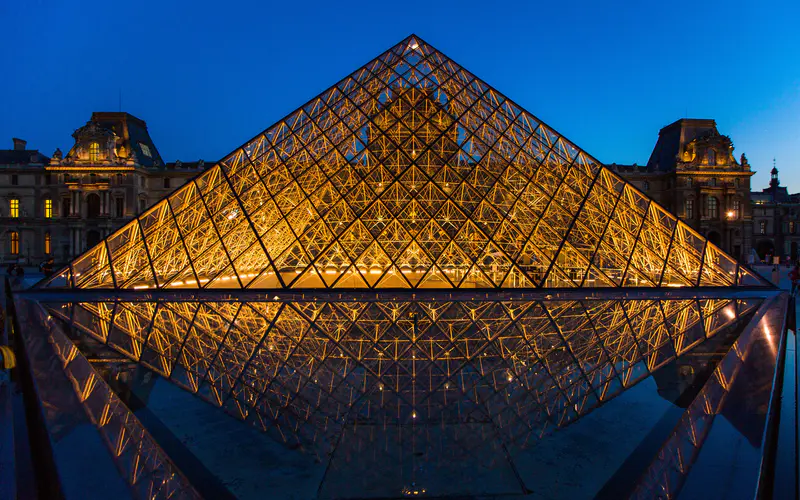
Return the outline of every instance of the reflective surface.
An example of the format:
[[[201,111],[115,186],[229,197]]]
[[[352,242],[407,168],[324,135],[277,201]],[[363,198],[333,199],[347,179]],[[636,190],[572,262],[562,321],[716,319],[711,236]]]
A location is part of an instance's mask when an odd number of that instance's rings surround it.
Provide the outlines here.
[[[610,418],[608,435],[620,448],[604,450],[606,463],[593,465],[595,480],[577,485],[574,494],[581,497],[622,489],[628,495],[646,474],[644,465],[624,471],[625,460],[644,446],[650,464],[673,426],[680,424],[683,411],[669,412],[684,401],[706,408],[695,395],[717,379],[711,373],[750,323],[762,317],[764,299],[525,301],[371,302],[141,302],[127,301],[45,304],[51,314],[70,322],[80,333],[112,348],[288,446],[286,453],[309,454],[325,465],[316,495],[322,498],[375,498],[410,495],[516,494],[553,491],[540,476],[565,479],[598,437],[569,438],[571,434]],[[666,415],[656,418],[649,410],[626,416],[625,401],[644,401]],[[558,457],[548,457],[564,439],[586,439],[585,443],[575,442]],[[687,411],[683,418],[695,423],[716,415]],[[225,476],[223,464],[209,472]],[[748,436],[761,435],[750,423]]]

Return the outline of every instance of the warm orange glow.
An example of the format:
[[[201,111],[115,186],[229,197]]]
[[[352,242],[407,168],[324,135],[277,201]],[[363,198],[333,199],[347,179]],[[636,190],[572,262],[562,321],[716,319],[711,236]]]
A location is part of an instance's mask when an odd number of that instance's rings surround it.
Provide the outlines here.
[[[85,288],[180,287],[206,288],[309,289],[413,289],[564,288],[732,286],[745,277],[756,278],[690,228],[555,131],[426,44],[413,37],[271,127],[128,224],[72,264],[76,286]],[[716,197],[708,214],[718,217]]]

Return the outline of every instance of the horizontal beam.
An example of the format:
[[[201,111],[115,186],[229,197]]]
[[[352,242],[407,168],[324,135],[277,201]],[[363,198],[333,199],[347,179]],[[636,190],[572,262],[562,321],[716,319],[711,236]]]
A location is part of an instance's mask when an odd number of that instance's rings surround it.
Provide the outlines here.
[[[156,290],[78,289],[31,289],[15,292],[19,297],[42,302],[97,302],[118,300],[136,302],[166,301],[171,302],[194,301],[221,301],[240,302],[271,301],[286,302],[325,301],[329,302],[340,301],[386,302],[393,301],[466,301],[479,300],[500,301],[565,300],[649,300],[726,299],[771,298],[784,292],[774,287],[740,287],[637,288],[591,288],[545,289],[430,289],[426,290],[386,289],[377,290],[357,289],[328,290],[324,289],[272,289],[260,290],[242,289]]]

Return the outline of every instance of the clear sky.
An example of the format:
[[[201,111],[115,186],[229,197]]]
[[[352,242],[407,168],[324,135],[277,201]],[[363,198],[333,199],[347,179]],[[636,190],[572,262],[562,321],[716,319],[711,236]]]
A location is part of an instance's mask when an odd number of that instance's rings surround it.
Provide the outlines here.
[[[720,132],[733,137],[736,158],[744,151],[756,171],[753,189],[766,186],[774,157],[785,185],[800,192],[800,1],[582,1],[394,1],[350,2],[264,1],[248,3],[221,1],[0,0],[0,57],[0,148],[11,148],[11,136],[23,138],[46,154],[72,146],[71,133],[87,121],[92,111],[117,111],[122,94],[122,109],[144,119],[165,161],[217,160],[409,34],[417,34],[603,162],[646,164],[660,128],[682,117],[715,118]]]

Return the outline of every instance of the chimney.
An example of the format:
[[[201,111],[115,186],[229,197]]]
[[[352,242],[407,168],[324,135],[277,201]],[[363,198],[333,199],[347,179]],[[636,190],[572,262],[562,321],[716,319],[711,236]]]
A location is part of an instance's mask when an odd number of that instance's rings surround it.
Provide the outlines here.
[[[26,149],[27,141],[17,138],[13,138],[14,148],[14,150],[20,150],[18,151],[24,150]]]

